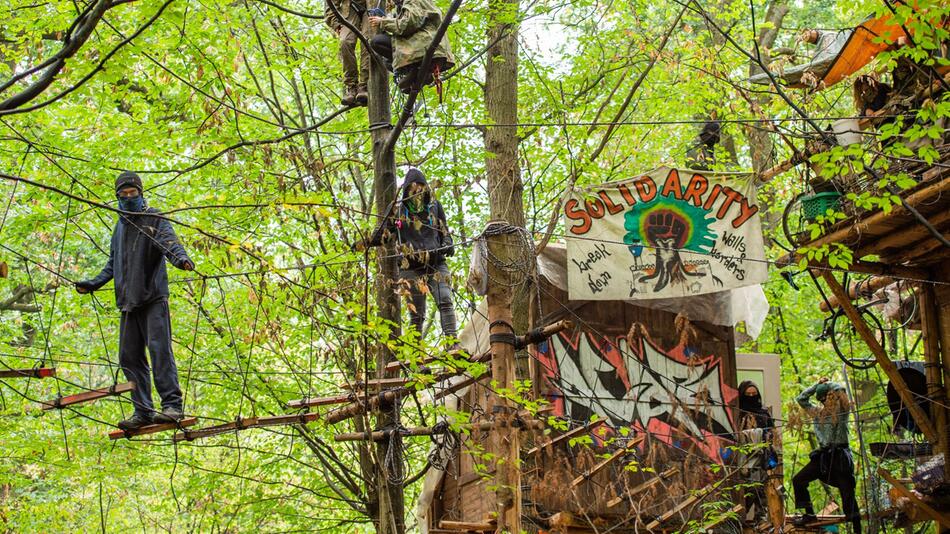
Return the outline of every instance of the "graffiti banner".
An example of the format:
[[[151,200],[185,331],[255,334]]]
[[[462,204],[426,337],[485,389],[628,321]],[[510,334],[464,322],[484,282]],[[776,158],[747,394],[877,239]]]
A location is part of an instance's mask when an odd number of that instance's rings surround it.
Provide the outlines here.
[[[561,332],[538,346],[536,355],[548,384],[556,390],[548,393],[557,414],[579,421],[587,421],[593,415],[608,419],[613,427],[628,427],[637,432],[646,432],[666,443],[688,440],[705,452],[710,458],[717,458],[719,449],[733,430],[728,404],[737,396],[735,388],[727,384],[719,356],[698,354],[683,343],[668,349],[662,348],[646,334],[632,339],[627,336],[607,336],[579,329],[571,333]]]
[[[577,191],[565,204],[568,282],[570,300],[614,300],[683,297],[715,292],[765,282],[767,275],[763,241],[752,176],[662,168],[635,178]]]

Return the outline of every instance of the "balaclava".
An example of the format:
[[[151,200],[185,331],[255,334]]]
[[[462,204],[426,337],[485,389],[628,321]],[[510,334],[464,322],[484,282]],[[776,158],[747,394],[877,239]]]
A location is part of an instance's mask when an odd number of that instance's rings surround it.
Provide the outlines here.
[[[132,198],[120,198],[118,202],[119,209],[130,212],[140,212],[144,211],[144,205],[143,186],[141,178],[135,173],[130,171],[124,171],[116,179],[115,187],[116,195],[122,189],[129,187],[135,187],[139,192],[139,196]]]

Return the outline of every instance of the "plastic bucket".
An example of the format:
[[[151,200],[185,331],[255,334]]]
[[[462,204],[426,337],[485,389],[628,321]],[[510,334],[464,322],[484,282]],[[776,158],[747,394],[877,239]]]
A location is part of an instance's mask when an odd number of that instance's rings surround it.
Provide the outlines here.
[[[862,143],[862,135],[859,120],[847,118],[834,121],[832,125],[832,129],[835,134],[837,142],[841,146],[848,146],[854,144]]]

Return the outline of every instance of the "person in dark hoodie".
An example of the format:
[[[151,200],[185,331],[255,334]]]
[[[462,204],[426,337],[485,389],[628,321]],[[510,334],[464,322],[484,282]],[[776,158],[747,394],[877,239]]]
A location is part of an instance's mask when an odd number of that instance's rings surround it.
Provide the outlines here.
[[[746,520],[753,521],[764,516],[767,510],[766,503],[765,486],[768,482],[767,471],[777,466],[778,462],[777,454],[771,444],[774,421],[768,409],[764,407],[758,386],[750,379],[739,384],[737,428],[739,432],[738,442],[747,448],[740,451],[740,463],[743,475],[750,484],[745,493]]]
[[[380,225],[366,244],[370,246],[378,246],[387,238],[397,240],[397,250],[403,257],[398,278],[408,282],[411,302],[410,313],[412,326],[421,334],[426,313],[426,291],[432,295],[438,307],[444,337],[454,340],[457,336],[457,321],[452,297],[451,276],[444,258],[454,256],[454,244],[446,222],[446,216],[442,206],[434,196],[423,173],[419,169],[411,168],[406,173],[400,200],[394,205],[389,218]]]
[[[774,421],[769,411],[763,406],[760,392],[757,385],[752,380],[746,380],[739,384],[739,429],[746,429],[753,428],[772,429],[774,426]]]
[[[121,312],[119,335],[119,362],[127,379],[135,384],[132,396],[134,411],[130,418],[120,421],[117,426],[124,430],[132,430],[154,423],[172,423],[183,419],[183,402],[171,342],[171,328],[168,302],[169,290],[165,262],[166,257],[175,267],[188,271],[194,270],[194,264],[185,252],[168,220],[157,216],[161,212],[145,205],[142,182],[138,174],[126,171],[117,176],[115,188],[120,214],[111,239],[110,256],[104,268],[95,278],[74,283],[76,290],[82,294],[94,292],[113,279],[116,303]],[[156,412],[152,402],[149,363],[145,355],[146,346],[150,352],[155,384],[162,402],[162,412]]]

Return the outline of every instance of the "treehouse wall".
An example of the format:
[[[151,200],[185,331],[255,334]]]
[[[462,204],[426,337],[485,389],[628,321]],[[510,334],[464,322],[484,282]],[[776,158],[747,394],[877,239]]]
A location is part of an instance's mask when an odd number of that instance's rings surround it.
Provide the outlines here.
[[[631,435],[648,434],[641,449],[645,461],[656,461],[656,473],[675,465],[697,464],[687,471],[670,478],[684,497],[691,490],[707,486],[712,478],[703,467],[718,460],[722,438],[733,431],[731,404],[736,398],[736,361],[733,328],[698,322],[678,321],[674,313],[640,307],[624,302],[569,302],[566,293],[541,278],[540,325],[570,318],[576,326],[533,348],[530,373],[537,394],[551,402],[555,415],[570,417],[579,425],[595,414],[608,419],[614,427],[626,426],[634,431]],[[547,451],[534,459],[525,459],[524,488],[526,513],[568,511],[618,514],[633,514],[630,504],[608,507],[606,502],[627,487],[653,476],[652,472],[624,473],[622,463],[597,475],[612,489],[596,492],[598,480],[577,490],[587,496],[579,499],[569,491],[544,491],[578,475],[591,465],[595,458]],[[479,455],[489,445],[487,432],[464,440],[459,454],[449,465],[434,493],[428,519],[430,527],[437,528],[439,520],[484,521],[495,508],[491,472],[484,478],[478,473]],[[484,387],[469,391],[461,401],[460,409],[478,412],[477,406],[486,407],[487,392]],[[540,433],[524,432],[526,447],[542,437]],[[635,335],[627,336],[634,324]]]
[[[697,322],[678,321],[674,313],[641,307],[625,302],[568,302],[566,293],[542,281],[541,302],[545,324],[561,319],[573,319],[576,328],[561,333],[536,347],[534,377],[540,393],[554,405],[556,415],[567,416],[579,422],[588,421],[593,414],[608,419],[614,427],[626,426],[637,432],[647,432],[655,439],[680,447],[687,445],[697,448],[712,459],[718,458],[722,438],[733,431],[731,404],[736,396],[736,354],[732,328]]]

